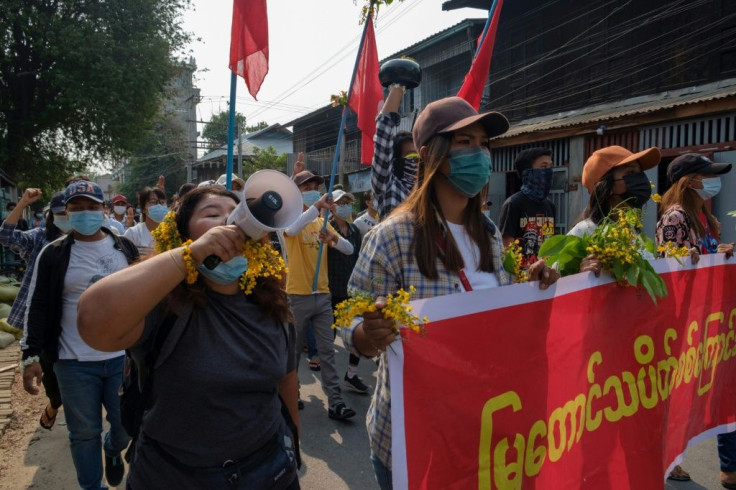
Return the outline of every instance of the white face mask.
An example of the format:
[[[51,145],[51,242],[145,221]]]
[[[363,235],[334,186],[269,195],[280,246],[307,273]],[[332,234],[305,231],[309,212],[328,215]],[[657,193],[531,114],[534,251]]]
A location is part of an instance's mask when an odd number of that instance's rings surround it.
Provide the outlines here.
[[[127,208],[125,207],[127,206],[115,206],[114,205],[113,210],[116,215],[121,215],[125,214]]]

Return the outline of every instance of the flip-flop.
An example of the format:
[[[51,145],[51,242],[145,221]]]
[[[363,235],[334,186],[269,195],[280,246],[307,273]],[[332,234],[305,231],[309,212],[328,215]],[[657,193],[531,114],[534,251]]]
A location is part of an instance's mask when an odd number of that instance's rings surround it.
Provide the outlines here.
[[[690,481],[691,479],[690,474],[685,471],[678,465],[673,468],[673,469],[668,476],[667,479],[675,481]]]
[[[311,360],[310,358],[308,365],[309,365],[309,369],[313,371],[320,371],[321,369],[320,359],[318,358],[312,358]]]
[[[58,409],[55,415],[51,416],[50,417],[49,412],[50,404],[47,404],[41,417],[39,420],[39,423],[41,427],[47,430],[51,430],[55,424],[56,418],[58,414]]]

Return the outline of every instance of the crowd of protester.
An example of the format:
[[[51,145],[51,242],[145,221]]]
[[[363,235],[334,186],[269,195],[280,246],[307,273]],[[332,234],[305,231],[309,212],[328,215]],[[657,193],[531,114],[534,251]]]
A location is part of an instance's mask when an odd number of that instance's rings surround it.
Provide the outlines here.
[[[242,281],[248,265],[241,252],[247,235],[226,219],[246,196],[244,180],[235,178],[226,190],[226,178],[182,186],[171,200],[161,186],[145,187],[135,197],[118,195],[107,203],[99,186],[83,175],[74,176],[28,224],[21,214],[43,197],[40,189],[27,188],[0,227],[0,242],[21,252],[28,268],[7,323],[23,329],[23,384],[28,393],[37,394],[42,383],[49,401],[39,418],[40,427],[51,430],[63,405],[78,484],[86,490],[118,485],[124,476],[123,453],[130,445],[127,488],[298,488],[300,398],[297,371],[306,348],[309,368],[320,372],[329,418],[344,422],[358,414],[346,404],[342,389],[374,394],[366,419],[375,478],[382,489],[391,488],[391,418],[386,349],[396,339],[393,322],[381,314],[382,297],[413,286],[416,299],[508,286],[513,280],[502,264],[503,248],[518,240],[523,254],[522,267],[542,290],[556,282],[560,274],[537,256],[542,243],[555,233],[555,207],[549,199],[554,166],[549,149],[533,148],[519,153],[516,165],[522,188],[503,203],[498,227],[488,217],[487,187],[491,176],[489,139],[508,131],[508,120],[498,112],[480,113],[457,96],[430,102],[417,118],[411,133],[398,131],[398,110],[404,87],[392,86],[377,121],[371,192],[359,197],[339,188],[327,189],[323,177],[309,171],[300,153],[291,176],[302,197],[302,215],[288,227],[262,239],[288,263],[287,277],[259,277],[251,293],[244,294]],[[687,247],[694,264],[702,254],[719,253],[732,257],[734,243],[720,243],[720,223],[705,203],[720,191],[720,175],[730,171],[731,165],[712,162],[698,153],[676,157],[666,168],[671,185],[660,205],[655,242]],[[616,145],[596,150],[584,164],[582,182],[590,197],[587,207],[569,234],[588,235],[608,216],[629,208],[642,208],[652,192],[644,172],[661,164],[657,147],[635,153]],[[366,291],[376,298],[378,310],[360,317],[339,333],[349,355],[347,372],[338,374],[335,345],[334,314],[336,305],[349,297],[351,290]],[[118,393],[128,360],[142,368],[132,381],[150,400],[133,430],[128,429]],[[723,483],[736,489],[736,434],[718,436]],[[378,361],[374,388],[356,374],[361,357]],[[601,262],[593,254],[581,261],[580,272],[601,273]],[[155,229],[163,227],[177,239],[157,244]],[[670,476],[674,479],[690,478],[679,466]],[[214,268],[204,264],[212,255],[221,259]],[[109,425],[103,437],[102,407]],[[366,209],[355,214],[362,196]]]

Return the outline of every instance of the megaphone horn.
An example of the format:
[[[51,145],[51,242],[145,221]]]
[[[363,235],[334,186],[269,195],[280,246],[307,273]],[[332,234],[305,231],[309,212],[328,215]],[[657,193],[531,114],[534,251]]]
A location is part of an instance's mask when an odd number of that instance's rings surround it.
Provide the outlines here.
[[[414,60],[407,58],[399,58],[387,61],[379,68],[379,79],[382,86],[387,87],[392,84],[397,83],[403,86],[407,89],[412,89],[416,87],[421,83],[422,75],[422,71],[420,65]]]
[[[273,170],[262,170],[252,174],[245,183],[243,191],[245,198],[233,211],[227,219],[227,224],[234,224],[243,230],[248,237],[257,241],[270,232],[277,231],[287,228],[294,224],[300,216],[302,211],[302,200],[301,193],[295,183],[283,173]],[[222,261],[218,256],[213,255],[206,258],[204,264],[208,269],[213,269]]]

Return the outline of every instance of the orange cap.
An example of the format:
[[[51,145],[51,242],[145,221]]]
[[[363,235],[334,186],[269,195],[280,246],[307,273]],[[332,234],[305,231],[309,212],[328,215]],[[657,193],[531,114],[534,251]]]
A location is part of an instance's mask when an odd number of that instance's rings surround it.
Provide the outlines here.
[[[659,164],[661,157],[658,147],[652,147],[638,153],[634,153],[620,146],[610,146],[598,150],[593,153],[586,162],[583,169],[582,182],[591,195],[594,186],[608,171],[617,166],[623,165],[638,160],[643,171],[647,170],[654,167]]]

